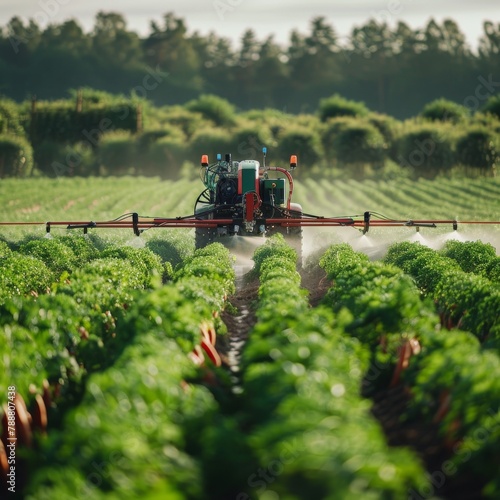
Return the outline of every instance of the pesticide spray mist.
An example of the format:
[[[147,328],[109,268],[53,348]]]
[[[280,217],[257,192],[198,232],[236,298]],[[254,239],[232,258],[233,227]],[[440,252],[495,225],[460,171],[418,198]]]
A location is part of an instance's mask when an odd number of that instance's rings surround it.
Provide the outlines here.
[[[500,231],[492,228],[464,227],[451,231],[447,228],[421,228],[418,232],[413,228],[375,228],[365,235],[358,229],[350,227],[328,228],[304,228],[303,237],[304,258],[306,262],[314,256],[320,256],[331,244],[346,243],[352,246],[354,250],[364,253],[372,260],[381,260],[387,253],[388,249],[392,244],[405,241],[416,242],[434,249],[439,250],[443,248],[447,241],[451,240],[464,241],[480,241],[491,244],[496,250],[497,255],[500,255]]]
[[[229,249],[231,253],[236,259],[234,266],[237,277],[244,275],[246,273],[252,269],[254,263],[252,259],[255,249],[265,243],[265,237],[233,235],[235,236],[229,237],[224,239],[224,245]]]

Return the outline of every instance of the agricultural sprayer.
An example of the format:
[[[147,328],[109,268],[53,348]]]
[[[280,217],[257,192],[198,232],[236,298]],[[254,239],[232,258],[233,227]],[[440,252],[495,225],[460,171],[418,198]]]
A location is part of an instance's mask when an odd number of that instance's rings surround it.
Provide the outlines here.
[[[305,213],[300,204],[292,202],[294,184],[292,173],[297,166],[297,155],[291,155],[288,168],[266,165],[267,149],[263,148],[262,164],[254,159],[234,161],[231,154],[217,154],[216,161],[210,164],[207,154],[201,156],[201,178],[205,188],[196,198],[192,215],[171,218],[142,216],[137,213],[128,213],[109,221],[92,221],[0,222],[3,226],[34,225],[44,225],[48,234],[55,227],[64,227],[69,230],[80,229],[85,233],[90,229],[131,229],[138,236],[146,230],[157,228],[195,228],[196,247],[202,247],[214,241],[219,241],[236,236],[250,236],[261,237],[279,233],[301,254],[302,240],[302,228],[307,227],[351,227],[367,233],[371,227],[406,227],[418,230],[422,227],[436,227],[446,225],[456,230],[459,223],[456,219],[441,220],[393,219],[374,212],[366,211],[359,215],[336,217],[326,217]],[[460,224],[483,224],[500,225],[500,221],[460,221]]]

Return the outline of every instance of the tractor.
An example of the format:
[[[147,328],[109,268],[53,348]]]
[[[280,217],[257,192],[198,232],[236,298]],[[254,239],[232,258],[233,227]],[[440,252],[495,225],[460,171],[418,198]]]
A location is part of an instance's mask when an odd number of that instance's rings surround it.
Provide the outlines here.
[[[297,155],[291,155],[289,169],[265,166],[266,148],[263,148],[263,163],[253,159],[233,162],[231,154],[225,154],[224,159],[218,153],[216,162],[209,164],[208,155],[202,155],[200,176],[205,187],[196,200],[194,208],[194,217],[199,220],[216,222],[217,227],[195,227],[196,248],[203,247],[215,241],[224,241],[223,238],[239,236],[261,237],[281,233],[290,245],[297,251],[299,258],[301,257],[302,231],[301,225],[287,225],[286,221],[303,218],[302,208],[299,204],[291,202],[293,190],[293,179],[291,173],[297,166]]]

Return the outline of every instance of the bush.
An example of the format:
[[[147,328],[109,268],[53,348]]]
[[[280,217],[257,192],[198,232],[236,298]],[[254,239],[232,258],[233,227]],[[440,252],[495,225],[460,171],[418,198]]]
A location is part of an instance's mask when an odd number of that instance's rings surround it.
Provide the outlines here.
[[[61,243],[73,251],[73,252],[78,258],[78,262],[81,264],[88,262],[99,257],[99,251],[93,243],[88,237],[75,234],[70,235],[58,236],[56,241]]]
[[[113,130],[123,130],[133,133],[137,132],[138,118],[138,108],[129,101],[118,101],[108,104],[100,104],[85,106],[82,111],[77,111],[73,101],[64,100],[52,102],[38,102],[34,119],[30,124],[32,132],[31,142],[35,144],[45,141],[52,141],[66,143],[71,143],[87,141],[89,146],[97,146],[103,133]]]
[[[459,138],[457,142],[456,151],[457,159],[460,164],[478,169],[482,171],[490,171],[495,168],[496,163],[499,159],[499,154],[496,147],[496,143],[499,139],[494,134],[487,129],[482,127],[476,127],[471,129]]]
[[[374,126],[382,135],[387,146],[387,154],[393,159],[395,159],[397,150],[396,146],[398,133],[400,128],[400,122],[390,116],[377,113],[370,113],[367,119],[368,123]]]
[[[0,178],[11,177],[25,177],[31,174],[33,166],[33,151],[31,146],[27,140],[21,137],[4,134],[0,134]]]
[[[489,263],[496,258],[496,252],[495,247],[488,243],[484,243],[480,241],[470,241],[464,242],[449,240],[445,245],[442,251],[444,255],[455,260],[464,272],[471,272],[480,274],[483,273]]]
[[[93,150],[87,143],[76,143],[72,145],[67,144],[63,144],[48,140],[37,144],[34,150],[34,155],[36,167],[42,172],[47,175],[56,177],[63,176],[70,176],[74,175],[87,176],[95,173],[96,165],[95,155]]]
[[[25,132],[21,124],[19,117],[19,111],[18,106],[15,102],[8,99],[2,99],[0,102],[0,134],[8,134],[25,137]]]
[[[163,118],[167,124],[182,132],[188,139],[194,135],[196,131],[203,127],[204,123],[204,119],[202,114],[198,112],[192,112],[180,106],[174,106],[166,108]]]
[[[260,274],[261,266],[267,258],[271,257],[276,258],[280,258],[296,262],[297,260],[297,255],[294,249],[286,243],[286,242],[282,234],[275,234],[267,239],[265,244],[257,248],[254,253],[253,259],[255,264],[253,271],[256,275]]]
[[[355,116],[353,117],[365,116],[370,112],[363,102],[359,102],[346,99],[337,94],[330,97],[320,100],[318,113],[321,121],[325,122],[331,118],[342,116]]]
[[[136,144],[135,138],[129,133],[125,132],[111,132],[103,135],[100,141],[97,154],[100,163],[105,169],[108,174],[116,175],[122,173],[126,173],[137,165]]]
[[[469,116],[469,110],[464,106],[449,100],[442,98],[433,101],[425,106],[420,114],[420,116],[427,120],[436,121],[458,123],[468,118]]]
[[[205,94],[196,99],[191,101],[186,104],[186,109],[192,112],[199,112],[207,119],[211,120],[215,125],[224,127],[233,125],[235,120],[235,108],[229,101],[214,95]]]
[[[334,150],[337,158],[340,163],[349,164],[365,164],[383,162],[386,152],[387,146],[381,133],[374,126],[360,121],[359,123],[352,123],[342,128],[334,140]]]
[[[336,157],[336,152],[334,144],[336,137],[344,130],[349,127],[359,123],[357,119],[353,117],[346,117],[343,116],[330,119],[323,127],[321,131],[321,140],[325,154],[330,160],[330,157]]]
[[[147,248],[138,249],[127,246],[116,247],[110,246],[101,252],[101,258],[105,259],[108,258],[124,259],[130,262],[134,268],[140,272],[142,281],[144,287],[150,286],[153,280],[155,275],[161,277],[164,269],[162,265],[161,260],[157,255]]]
[[[323,156],[322,148],[320,138],[318,133],[312,130],[302,127],[295,126],[285,130],[279,138],[278,152],[278,157],[285,162],[289,161],[290,155],[294,154],[298,156],[299,163],[307,168],[309,168],[318,163]]]
[[[197,165],[199,165],[201,154],[209,154],[209,161],[214,161],[217,153],[230,153],[231,141],[228,136],[228,132],[220,128],[207,127],[201,130],[193,136],[189,149],[189,158],[186,158]]]
[[[495,116],[500,119],[500,95],[494,95],[489,98],[484,106],[482,110],[484,112]]]
[[[165,137],[151,144],[148,150],[141,154],[136,171],[141,174],[146,175],[157,175],[163,178],[175,179],[179,178],[179,173],[182,165],[185,158],[186,150],[184,141],[174,137]]]
[[[235,158],[239,160],[248,159],[260,160],[262,157],[262,149],[264,146],[268,147],[273,144],[272,135],[268,127],[260,125],[247,126],[236,130],[232,136],[230,143],[230,150]]]
[[[452,141],[449,136],[449,128],[443,125],[433,124],[415,125],[409,128],[401,137],[398,142],[398,161],[402,166],[411,168],[416,174],[431,178],[441,172],[448,170],[454,163],[454,157]]]

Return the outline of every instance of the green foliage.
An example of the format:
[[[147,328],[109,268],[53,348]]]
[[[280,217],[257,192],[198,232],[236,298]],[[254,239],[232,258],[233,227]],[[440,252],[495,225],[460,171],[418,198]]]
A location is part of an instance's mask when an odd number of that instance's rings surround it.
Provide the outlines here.
[[[19,252],[22,254],[34,257],[43,261],[54,274],[57,278],[64,272],[71,272],[77,264],[78,260],[73,250],[56,239],[52,238],[42,238],[30,241],[21,245]]]
[[[297,113],[317,108],[318,100],[330,95],[333,89],[350,100],[363,100],[369,108],[404,118],[416,115],[427,101],[441,96],[458,101],[465,99],[468,108],[477,109],[485,97],[495,91],[496,56],[498,52],[498,26],[491,22],[484,23],[478,51],[471,51],[465,42],[465,36],[453,21],[446,19],[441,23],[431,20],[426,25],[411,28],[404,23],[391,25],[371,19],[340,39],[332,25],[323,17],[312,19],[304,32],[295,31],[285,47],[270,38],[259,40],[254,31],[249,30],[243,35],[241,44],[232,44],[224,30],[203,34],[189,28],[184,20],[171,13],[151,23],[148,33],[141,35],[129,29],[122,15],[112,12],[98,13],[93,26],[84,30],[75,19],[41,26],[37,20],[24,21],[16,16],[2,27],[0,69],[3,77],[2,93],[20,101],[30,95],[64,97],[71,88],[83,88],[83,97],[96,103],[107,102],[106,92],[133,93],[158,105],[180,104],[198,97],[201,92],[211,92],[229,100],[240,109],[271,107]],[[227,14],[229,6],[221,2],[216,5],[221,18]],[[478,87],[477,97],[470,89]],[[87,87],[100,88],[100,93]]]
[[[160,258],[148,248],[135,248],[128,246],[109,246],[101,252],[100,257],[103,258],[112,258],[125,259],[140,273],[142,285],[145,287],[149,286],[154,282],[155,278],[161,277],[164,269]]]
[[[483,273],[486,267],[492,260],[496,259],[496,249],[490,244],[479,241],[472,241],[462,242],[454,240],[449,240],[445,245],[442,251],[443,255],[453,259],[457,262],[463,271],[467,272],[471,272],[479,274]]]
[[[297,256],[295,250],[286,243],[283,235],[278,233],[267,239],[266,240],[265,244],[256,249],[253,256],[254,264],[254,272],[259,275],[261,266],[265,260],[271,256],[278,258],[279,257],[288,260],[296,262]]]
[[[30,175],[33,167],[33,151],[31,146],[27,140],[20,136],[16,136],[7,134],[0,134],[0,178],[11,177],[26,177]]]
[[[199,165],[200,159],[202,154],[208,154],[210,159],[214,160],[217,153],[223,154],[229,152],[231,144],[230,138],[225,130],[221,128],[204,127],[195,133],[191,141],[188,159],[197,165]]]
[[[421,329],[429,328],[428,314],[421,302],[419,294],[411,278],[405,275],[397,267],[379,262],[370,262],[366,256],[354,251],[348,244],[338,244],[330,247],[320,260],[320,265],[326,272],[328,277],[334,281],[334,285],[326,295],[325,300],[335,312],[339,312],[344,308],[348,309],[354,319],[345,330],[360,338],[364,343],[376,347],[384,336],[392,335],[410,337],[419,335]]]
[[[12,253],[12,252],[8,244],[4,241],[0,240],[0,259],[10,256]]]
[[[234,107],[230,102],[215,95],[204,94],[198,98],[187,103],[186,105],[186,109],[192,112],[198,112],[217,126],[231,126],[235,120],[235,111]]]
[[[10,253],[0,258],[0,302],[4,302],[7,298],[19,295],[24,296],[31,292],[38,293],[44,293],[52,283],[53,277],[51,270],[45,265],[43,261],[34,257]]]
[[[458,123],[465,121],[469,116],[469,110],[464,106],[452,101],[442,98],[433,101],[425,105],[425,106],[420,114],[420,116],[427,120],[434,121]]]
[[[235,129],[231,137],[230,147],[229,151],[234,151],[233,155],[237,155],[237,159],[261,159],[262,155],[262,149],[265,145],[268,149],[274,145],[274,141],[271,132],[267,126],[262,124],[259,124],[251,126],[245,126]]]
[[[122,130],[134,133],[137,132],[138,118],[138,107],[129,101],[115,102],[108,104],[100,104],[90,105],[81,110],[76,110],[74,102],[68,101],[57,101],[53,102],[37,102],[36,114],[32,115],[30,127],[31,132],[30,137],[33,144],[37,145],[42,142],[49,141],[67,143],[72,143],[85,141],[90,147],[96,147],[102,135],[113,130]]]
[[[22,126],[19,114],[21,113],[19,107],[13,100],[2,98],[0,100],[0,136],[4,135],[8,135],[21,137],[25,137],[25,131]]]
[[[397,265],[413,276],[417,285],[435,301],[443,325],[449,328],[457,326],[469,331],[482,340],[489,337],[498,341],[500,318],[490,312],[500,310],[500,292],[497,286],[478,274],[474,274],[473,270],[484,271],[486,262],[496,259],[493,247],[479,243],[450,243],[445,247],[443,255],[434,250],[415,243],[392,244],[384,261]],[[460,266],[469,271],[465,273]]]
[[[78,263],[82,264],[99,257],[99,251],[90,238],[86,235],[70,234],[71,235],[57,236],[56,240],[71,249],[78,259]]]
[[[295,154],[298,156],[299,166],[301,165],[307,169],[318,163],[322,157],[322,150],[321,141],[319,135],[316,131],[309,128],[296,126],[292,126],[283,130],[278,139],[278,156],[284,162],[289,161],[290,155]]]
[[[203,248],[196,249],[192,256],[186,259],[183,266],[176,272],[175,277],[176,280],[192,276],[199,278],[204,277],[212,280],[211,286],[217,291],[217,286],[213,281],[219,282],[222,297],[227,292],[234,293],[234,287],[233,283],[235,278],[234,270],[232,266],[229,250],[220,243],[213,243]]]
[[[174,106],[176,105],[157,109],[156,110],[158,113],[157,120],[161,122],[160,131],[165,129],[164,123],[175,130],[180,131],[189,139],[193,136],[196,131],[204,127],[205,124],[203,116],[201,113],[190,111],[182,106]],[[153,115],[155,108],[151,112],[147,115]],[[148,116],[147,119],[151,120],[152,116]]]
[[[163,262],[170,262],[173,267],[177,267],[185,260],[193,254],[194,250],[194,242],[192,237],[186,232],[177,230],[175,231],[168,231],[161,235],[156,235],[154,236],[146,242],[146,247],[160,257]]]
[[[285,497],[292,490],[297,498],[312,496],[320,498],[333,495],[343,498],[353,491],[361,497],[397,496],[408,490],[409,485],[423,485],[425,481],[422,472],[409,454],[389,451],[378,428],[368,414],[369,405],[359,397],[359,384],[367,363],[366,352],[359,347],[358,343],[343,334],[342,325],[348,320],[347,315],[334,319],[330,312],[323,308],[309,309],[307,296],[296,277],[294,256],[283,254],[281,245],[275,243],[254,256],[255,261],[261,260],[259,296],[257,311],[258,322],[250,334],[242,361],[242,382],[245,398],[246,428],[250,429],[249,444],[258,464],[254,468],[253,480],[271,468],[267,465],[278,457],[287,457],[286,466],[282,467],[279,474],[273,474],[272,490]],[[393,477],[381,479],[378,474],[383,467],[398,468]],[[344,466],[355,455],[358,464],[355,471]],[[326,353],[336,352],[334,364]],[[375,453],[378,457],[375,464],[372,459]],[[317,436],[311,429],[320,430]],[[326,471],[324,463],[330,464]]]
[[[500,118],[500,95],[497,94],[490,97],[482,108],[482,112],[496,116],[498,118]]]
[[[104,133],[100,140],[98,150],[98,158],[101,165],[105,167],[108,174],[113,175],[117,175],[131,172],[136,170],[139,163],[140,163],[137,152],[137,145],[135,140],[130,133],[123,131]]]
[[[485,171],[492,171],[497,164],[500,158],[498,151],[498,136],[485,128],[471,128],[457,140],[456,150],[457,160],[462,165],[473,167]]]
[[[318,111],[321,122],[325,122],[332,118],[347,116],[357,117],[366,116],[369,111],[363,102],[358,102],[344,98],[337,94],[330,97],[320,100]]]
[[[319,261],[319,265],[326,271],[327,275],[330,280],[335,279],[340,272],[350,272],[362,265],[368,264],[369,260],[367,256],[355,251],[347,242],[342,244],[332,245],[326,250]]]
[[[438,173],[448,170],[453,164],[454,160],[453,145],[451,138],[449,136],[449,129],[443,125],[433,124],[427,125],[415,125],[406,129],[402,134],[399,140],[398,149],[398,161],[403,165],[412,169],[416,175],[420,175],[426,177],[433,177]]]
[[[94,151],[88,143],[82,142],[69,145],[51,141],[44,141],[36,146],[34,153],[36,168],[46,175],[58,177],[63,176],[88,176],[96,173],[96,160]]]
[[[383,136],[387,155],[393,159],[397,158],[397,141],[402,125],[394,118],[384,114],[375,113],[371,112],[366,118],[366,121],[377,129]]]
[[[333,147],[338,161],[342,164],[357,164],[378,163],[382,162],[385,156],[387,147],[383,135],[379,132],[377,128],[366,123],[349,124],[342,128],[336,136],[334,140]]]
[[[205,388],[193,386],[187,396],[180,386],[183,379],[193,376],[195,372],[193,364],[173,339],[159,339],[149,335],[127,349],[116,365],[106,372],[94,375],[89,381],[88,390],[81,404],[68,420],[65,430],[51,434],[51,446],[46,449],[51,458],[30,483],[30,493],[39,498],[57,498],[77,491],[91,498],[103,497],[103,490],[124,498],[156,494],[165,498],[183,498],[187,494],[194,498],[201,494],[200,470],[196,462],[184,450],[186,437],[182,429],[201,424],[200,415],[209,420],[214,408],[213,398]],[[100,464],[104,458],[108,474],[98,483],[87,480],[93,470],[91,463]],[[62,441],[65,446],[54,448],[56,441]],[[73,449],[83,449],[82,454],[75,454]],[[165,477],[164,470],[168,470],[172,473]],[[135,479],[123,481],[127,477]]]
[[[497,257],[489,261],[489,263],[485,265],[483,275],[488,279],[497,283],[500,283],[500,257]]]
[[[138,158],[136,170],[143,175],[157,175],[163,178],[177,179],[180,177],[179,173],[182,165],[188,155],[186,145],[183,139],[173,136],[167,136],[156,141],[150,144],[147,151],[141,151]]]
[[[336,157],[335,141],[338,136],[343,130],[352,126],[357,126],[360,122],[354,117],[343,116],[329,119],[323,126],[321,130],[321,139],[325,155],[329,162]]]

